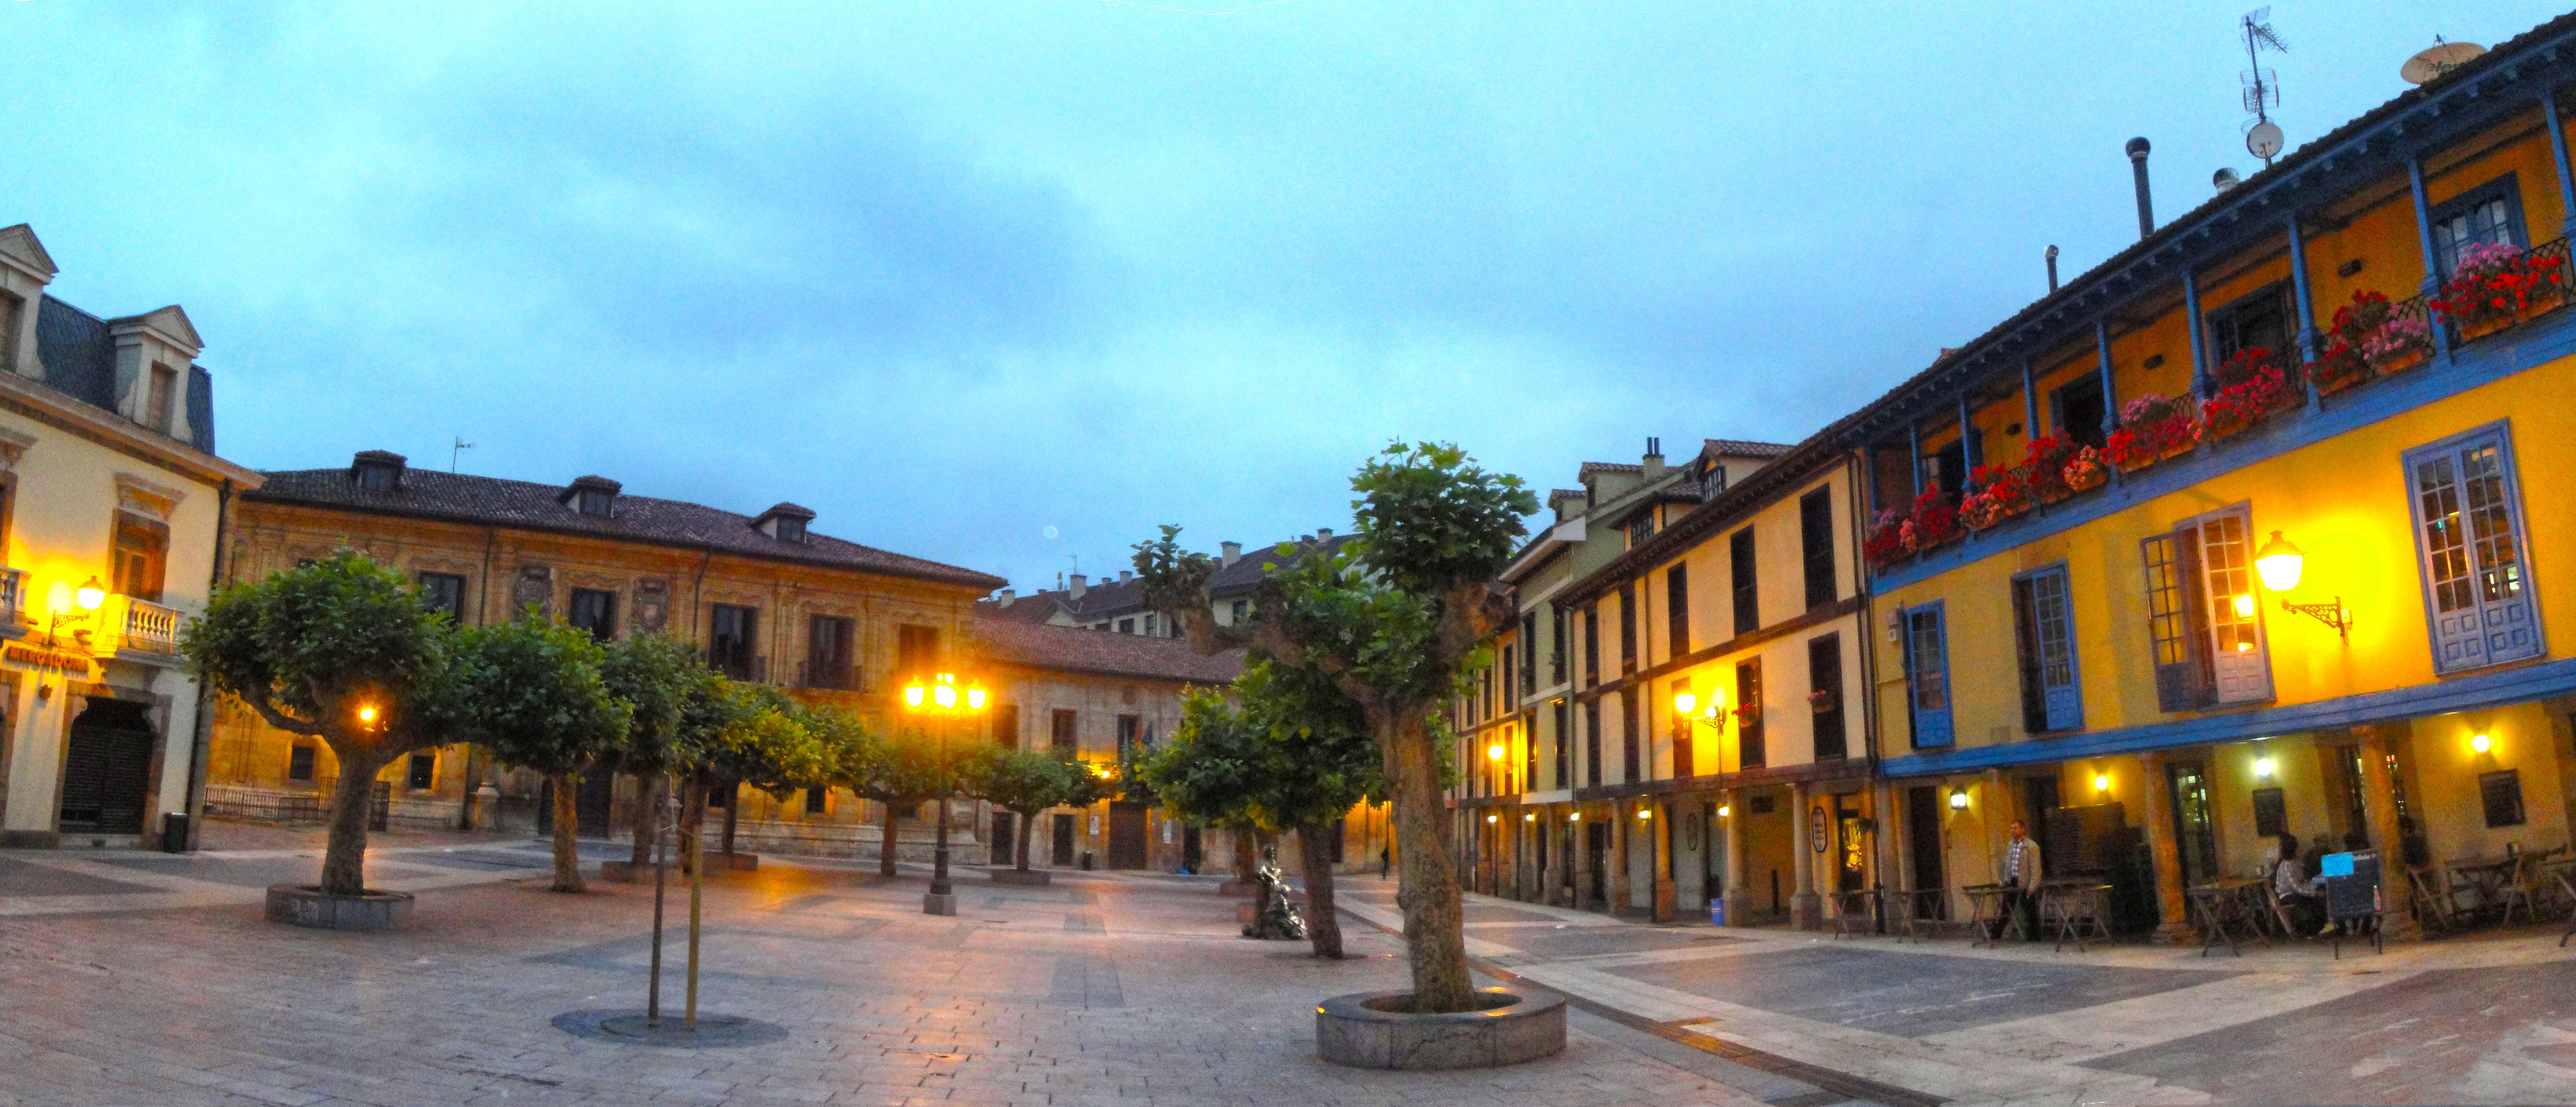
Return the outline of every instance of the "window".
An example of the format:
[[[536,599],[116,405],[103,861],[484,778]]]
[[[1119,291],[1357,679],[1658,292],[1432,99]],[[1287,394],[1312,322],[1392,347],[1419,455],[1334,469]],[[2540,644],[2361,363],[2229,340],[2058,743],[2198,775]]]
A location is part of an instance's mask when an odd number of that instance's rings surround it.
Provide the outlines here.
[[[2011,585],[2025,731],[2033,734],[2082,728],[2081,697],[2076,675],[2071,624],[2071,600],[2066,567],[2057,566],[2016,577]]]
[[[2261,349],[2280,353],[2290,350],[2295,341],[2297,327],[2293,319],[2289,286],[2284,282],[2275,282],[2206,314],[2213,370],[2242,351]]]
[[[1832,521],[1831,489],[1821,487],[1800,500],[1800,521],[1806,604],[1809,610],[1833,603],[1838,597]]]
[[[807,539],[806,520],[790,516],[783,515],[775,519],[775,536],[784,542],[804,543]],[[821,808],[812,808],[818,812]]]
[[[1534,613],[1527,613],[1522,616],[1520,640],[1522,644],[1519,669],[1520,693],[1523,697],[1535,695],[1537,687],[1536,674],[1536,633],[1537,621]]]
[[[939,661],[939,632],[936,627],[907,624],[898,627],[898,643],[897,670],[899,675],[907,678],[928,673]]]
[[[381,462],[363,461],[357,465],[357,486],[364,491],[384,493],[395,491],[398,484],[398,470],[395,466]]]
[[[1116,632],[1123,634],[1134,634],[1136,630],[1136,623],[1133,617],[1116,620]]]
[[[2541,655],[2544,648],[2526,574],[2519,492],[2506,429],[2500,423],[2405,454],[2437,672],[2450,673]]]
[[[570,590],[567,621],[574,627],[588,631],[595,639],[603,642],[611,640],[616,636],[616,593],[610,590],[582,588],[577,587]]]
[[[996,746],[1005,750],[1015,750],[1019,748],[1019,710],[1017,704],[1000,704],[994,711],[992,727],[992,737]]]
[[[1847,756],[1847,739],[1842,700],[1842,667],[1838,635],[1828,634],[1809,641],[1808,652],[1814,755],[1817,760],[1838,759]]]
[[[855,667],[853,620],[846,617],[818,614],[809,617],[805,682],[809,688],[855,691],[860,690]]]
[[[1737,699],[1737,723],[1740,748],[1738,770],[1760,767],[1767,764],[1767,751],[1765,743],[1762,671],[1759,656],[1736,664]]]
[[[1248,622],[1250,614],[1250,602],[1246,600],[1234,600],[1230,606],[1231,623],[1238,624]]]
[[[2255,820],[2255,830],[2258,837],[2275,837],[2288,828],[2284,790],[2278,787],[2257,788],[2250,794]]]
[[[1122,765],[1129,763],[1143,747],[1142,721],[1140,716],[1129,714],[1117,715],[1117,756]]]
[[[2240,505],[2184,521],[2170,533],[2150,537],[2142,543],[2160,710],[2181,711],[2219,703],[2253,702],[2271,698],[2267,651],[2252,575],[2250,509]]]
[[[1644,543],[1654,532],[1655,527],[1654,510],[1650,507],[1629,521],[1626,527],[1629,548],[1633,548]]]
[[[1063,757],[1070,757],[1078,753],[1077,711],[1070,709],[1054,709],[1051,714],[1050,725],[1050,752]]]
[[[2103,425],[2108,409],[2099,375],[2088,373],[2050,393],[2051,422],[2054,429],[2071,441],[2100,449],[2106,444],[2106,432]]]
[[[120,512],[116,517],[112,539],[113,591],[118,594],[156,603],[161,599],[167,558],[168,529],[165,524]]]
[[[1568,628],[1566,616],[1563,610],[1550,604],[1549,682],[1552,686],[1563,681],[1568,677],[1566,664],[1567,652],[1566,644]]]
[[[1146,636],[1157,636],[1158,632],[1157,625],[1157,615],[1153,614],[1142,615],[1141,623],[1142,633]]]
[[[1686,566],[1677,563],[1666,572],[1666,596],[1668,632],[1668,658],[1677,658],[1689,653],[1691,640]]]
[[[755,680],[756,658],[755,650],[758,609],[751,607],[715,603],[712,614],[712,628],[708,651],[708,666],[737,680]]]
[[[582,489],[577,494],[577,509],[581,514],[606,517],[612,514],[613,495],[605,491],[593,489]]]
[[[1596,699],[1584,703],[1584,752],[1586,785],[1596,787],[1602,784],[1600,727],[1600,702]]]
[[[1572,747],[1570,730],[1571,718],[1567,702],[1561,697],[1552,702],[1551,709],[1554,739],[1552,786],[1559,788],[1571,787],[1572,776],[1569,758]]]
[[[1623,782],[1634,782],[1644,779],[1641,769],[1641,738],[1637,696],[1633,688],[1619,692],[1621,704]]]
[[[2456,271],[2463,251],[2477,244],[2528,246],[2518,203],[2519,196],[2513,173],[2508,174],[2456,196],[2431,212],[2431,226],[2436,259],[2442,279],[2447,281]]]
[[[1966,472],[1964,438],[1935,449],[1925,460],[1924,481],[1926,488],[1937,488],[1944,499],[1955,505],[1963,498]]]
[[[436,766],[437,758],[435,752],[417,752],[410,755],[407,766],[406,787],[412,790],[426,790],[434,788],[436,779]]]
[[[804,809],[807,814],[824,814],[828,809],[828,788],[820,786],[810,786],[805,789]],[[784,529],[782,525],[782,537]]]
[[[0,371],[16,371],[16,355],[20,328],[23,318],[24,300],[15,295],[0,289]]]
[[[1755,553],[1755,537],[1753,528],[1747,527],[1734,533],[1729,539],[1732,595],[1733,631],[1737,636],[1752,633],[1760,628]]]
[[[739,788],[739,783],[729,786],[721,782],[706,788],[706,808],[720,810],[729,807],[733,792]]]
[[[1622,586],[1618,594],[1621,673],[1634,673],[1638,663],[1638,601],[1640,593],[1633,582]]]
[[[174,369],[164,364],[154,363],[151,368],[142,422],[154,429],[169,434],[175,423],[174,414],[178,375]]]
[[[1597,684],[1599,680],[1599,654],[1597,605],[1588,605],[1583,611],[1584,655],[1585,680],[1587,684]]]
[[[1913,745],[1918,748],[1950,746],[1955,742],[1943,606],[1938,602],[1905,610],[1901,616],[1904,628],[1904,663],[1908,686]],[[1833,662],[1839,668],[1838,650]]]
[[[1671,719],[1672,777],[1685,778],[1694,775],[1693,724],[1689,716],[1676,712]],[[1671,682],[1670,691],[1675,697],[1690,690],[1692,684],[1688,678],[1681,678]]]
[[[2526,820],[2521,789],[2517,770],[2508,769],[2480,774],[2479,783],[2486,827],[2491,829],[2522,825]]]
[[[1503,706],[1507,710],[1517,705],[1517,695],[1513,675],[1516,669],[1517,644],[1510,644],[1503,647],[1499,669],[1503,694]]]
[[[417,586],[421,602],[427,610],[447,614],[455,623],[462,624],[463,618],[466,577],[460,574],[433,572],[422,572],[417,575]]]
[[[287,770],[287,780],[297,782],[311,782],[315,779],[316,747],[310,744],[296,744],[290,748],[289,764]]]

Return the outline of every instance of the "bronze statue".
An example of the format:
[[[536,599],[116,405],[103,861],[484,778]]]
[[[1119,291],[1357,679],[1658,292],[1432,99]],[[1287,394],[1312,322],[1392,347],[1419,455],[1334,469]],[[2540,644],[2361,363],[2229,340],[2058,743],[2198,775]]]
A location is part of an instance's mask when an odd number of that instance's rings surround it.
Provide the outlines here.
[[[1305,920],[1290,906],[1275,861],[1275,847],[1264,847],[1262,858],[1254,873],[1258,893],[1255,921],[1242,929],[1243,937],[1262,940],[1304,940],[1307,936]]]

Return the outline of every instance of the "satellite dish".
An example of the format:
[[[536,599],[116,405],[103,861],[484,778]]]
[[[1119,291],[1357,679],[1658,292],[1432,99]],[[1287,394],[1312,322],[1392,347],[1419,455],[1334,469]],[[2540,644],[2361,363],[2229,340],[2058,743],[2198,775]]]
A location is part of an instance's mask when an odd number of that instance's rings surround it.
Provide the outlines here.
[[[2411,84],[2420,86],[2440,77],[2449,71],[2487,53],[2486,48],[2472,43],[2444,43],[2437,40],[2438,44],[2415,55],[2406,61],[2401,68],[2401,78]]]
[[[2248,130],[2246,137],[2247,150],[2254,156],[2268,160],[2276,156],[2284,146],[2284,134],[2276,123],[2266,120],[2258,123]]]

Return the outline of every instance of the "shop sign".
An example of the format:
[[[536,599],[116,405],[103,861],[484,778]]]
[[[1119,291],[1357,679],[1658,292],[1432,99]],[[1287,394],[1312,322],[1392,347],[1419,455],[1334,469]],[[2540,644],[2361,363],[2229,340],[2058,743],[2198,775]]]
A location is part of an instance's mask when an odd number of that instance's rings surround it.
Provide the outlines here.
[[[84,652],[52,648],[25,643],[11,643],[0,649],[0,666],[44,672],[59,672],[68,679],[93,680],[92,658]]]

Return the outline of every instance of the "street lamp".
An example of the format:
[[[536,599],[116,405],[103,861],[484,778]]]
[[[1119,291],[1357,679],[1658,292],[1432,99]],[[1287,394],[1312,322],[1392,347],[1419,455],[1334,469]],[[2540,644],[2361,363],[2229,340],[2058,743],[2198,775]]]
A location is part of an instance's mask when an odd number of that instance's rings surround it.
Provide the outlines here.
[[[2285,593],[2297,587],[2303,574],[2304,556],[2301,550],[2276,529],[2255,555],[2256,570],[2266,588],[2278,593]],[[2339,636],[2348,637],[2352,616],[2342,605],[2339,596],[2324,604],[2299,604],[2290,602],[2285,595],[2282,601],[2285,610],[2310,616],[2337,630]],[[2252,596],[2240,597],[2240,615],[2251,615]]]
[[[926,683],[917,675],[902,691],[907,710],[946,722],[971,717],[985,709],[988,700],[985,690],[972,682],[961,689],[954,673],[938,672]],[[923,913],[948,916],[956,914],[953,890],[949,872],[949,824],[951,793],[948,754],[948,726],[938,726],[941,785],[932,883],[924,901]]]
[[[59,647],[58,636],[59,627],[67,622],[88,621],[104,603],[107,593],[96,576],[92,575],[73,591],[73,606],[71,610],[64,610],[58,606],[52,613],[48,633],[48,648]],[[76,640],[86,646],[89,630],[75,631]]]

